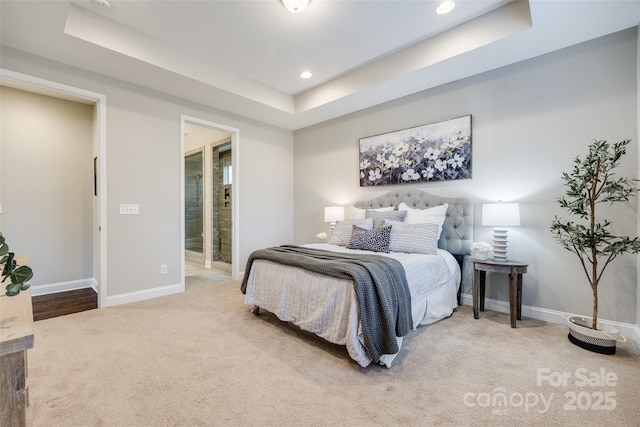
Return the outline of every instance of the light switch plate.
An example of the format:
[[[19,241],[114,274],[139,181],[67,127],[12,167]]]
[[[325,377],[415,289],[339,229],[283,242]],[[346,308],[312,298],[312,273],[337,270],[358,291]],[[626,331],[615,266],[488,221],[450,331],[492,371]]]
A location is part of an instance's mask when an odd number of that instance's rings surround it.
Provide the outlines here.
[[[139,205],[137,204],[120,204],[120,214],[123,215],[138,215],[139,213]]]

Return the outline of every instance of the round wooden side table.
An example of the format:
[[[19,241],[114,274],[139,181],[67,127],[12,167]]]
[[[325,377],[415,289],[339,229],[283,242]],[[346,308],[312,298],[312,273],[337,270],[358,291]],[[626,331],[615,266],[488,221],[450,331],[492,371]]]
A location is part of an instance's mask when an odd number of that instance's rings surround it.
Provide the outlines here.
[[[527,272],[528,264],[519,261],[509,260],[502,260],[500,261],[491,259],[487,260],[471,259],[474,265],[473,292],[473,310],[475,319],[479,319],[479,311],[484,311],[486,274],[488,272],[495,272],[509,275],[509,291],[510,313],[510,320],[512,329],[516,327],[516,320],[521,320],[522,294],[522,275]]]

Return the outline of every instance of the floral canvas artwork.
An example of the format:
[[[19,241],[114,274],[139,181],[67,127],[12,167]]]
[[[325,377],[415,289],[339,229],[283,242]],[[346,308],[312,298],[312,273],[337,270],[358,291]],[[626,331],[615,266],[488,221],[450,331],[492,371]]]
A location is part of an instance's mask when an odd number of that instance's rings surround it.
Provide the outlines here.
[[[450,120],[360,139],[360,186],[371,186],[464,179],[471,179],[471,114]]]

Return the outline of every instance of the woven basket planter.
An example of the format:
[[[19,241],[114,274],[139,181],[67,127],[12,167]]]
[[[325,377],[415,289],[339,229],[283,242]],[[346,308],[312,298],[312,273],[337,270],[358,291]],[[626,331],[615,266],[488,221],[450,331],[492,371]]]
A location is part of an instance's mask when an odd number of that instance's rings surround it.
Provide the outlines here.
[[[580,347],[593,352],[611,355],[616,353],[616,342],[625,342],[626,338],[620,334],[616,329],[606,325],[600,325],[599,329],[595,330],[590,327],[592,322],[591,318],[572,316],[567,318],[569,329],[568,339],[574,344]]]

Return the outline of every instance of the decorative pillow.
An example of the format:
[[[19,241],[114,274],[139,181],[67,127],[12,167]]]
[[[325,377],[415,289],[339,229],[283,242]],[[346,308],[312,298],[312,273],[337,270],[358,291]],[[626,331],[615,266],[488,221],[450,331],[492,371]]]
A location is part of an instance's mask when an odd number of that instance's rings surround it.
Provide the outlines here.
[[[347,247],[350,249],[358,249],[376,252],[382,252],[389,253],[391,226],[369,230],[363,229],[354,224],[350,243]]]
[[[348,218],[353,220],[356,219],[366,219],[366,211],[375,211],[379,212],[394,211],[394,206],[389,207],[377,208],[366,209],[362,209],[351,206],[348,210],[349,214]]]
[[[374,228],[381,228],[384,224],[385,219],[402,222],[405,218],[407,214],[407,211],[382,211],[384,212],[368,210],[366,212],[366,218],[373,218],[373,222]]]
[[[385,220],[385,225],[392,225],[389,244],[389,251],[392,252],[418,253],[423,254],[438,254],[438,249],[437,245],[438,239],[438,228],[437,224],[426,223],[420,224],[408,224],[404,222]]]
[[[352,233],[352,228],[354,224],[362,228],[369,230],[373,229],[373,221],[372,217],[367,219],[351,220],[337,221],[328,243],[342,246],[346,246],[350,241]]]
[[[398,211],[406,211],[407,215],[404,220],[405,223],[410,224],[415,224],[430,223],[438,225],[438,240],[442,230],[443,224],[445,220],[448,207],[447,203],[432,208],[418,209],[409,207],[406,203],[403,202],[398,205]]]

